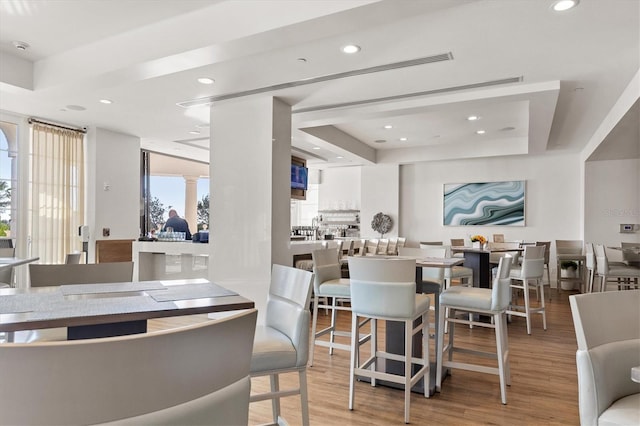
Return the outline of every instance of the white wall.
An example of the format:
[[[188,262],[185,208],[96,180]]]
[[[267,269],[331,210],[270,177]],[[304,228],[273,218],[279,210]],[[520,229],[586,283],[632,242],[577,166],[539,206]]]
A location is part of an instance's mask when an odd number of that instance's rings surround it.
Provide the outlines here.
[[[138,239],[140,231],[140,138],[103,129],[90,129],[87,135],[87,223],[90,227],[89,262],[95,262],[95,240]],[[109,228],[110,233],[109,237],[103,237],[103,228]]]
[[[493,233],[504,234],[505,240],[550,241],[557,239],[581,239],[582,227],[580,221],[580,186],[579,159],[575,155],[508,157],[469,161],[432,162],[401,166],[400,234],[408,238],[408,244],[415,245],[420,241],[448,241],[452,238],[468,238],[473,234],[479,233],[491,240]],[[443,184],[451,183],[500,181],[508,180],[526,180],[525,227],[505,226],[443,226]],[[556,245],[552,244],[552,259]]]
[[[344,209],[361,209],[361,167],[357,166],[355,167],[340,167],[324,169],[320,174],[320,179],[318,199],[319,210]]]
[[[386,165],[368,166],[362,168],[361,211],[361,236],[364,238],[381,238],[380,234],[372,229],[371,222],[375,214],[382,213],[391,217],[393,225],[389,233],[384,235],[385,238],[399,236],[399,217],[400,207],[399,202],[400,198],[399,167],[397,164]]]
[[[595,161],[585,162],[585,185],[587,189],[585,197],[585,241],[602,244],[619,246],[621,242],[640,242],[640,232],[628,234],[618,232],[622,223],[640,224],[640,159],[632,159],[630,160]],[[617,257],[615,252],[610,252],[613,260]]]

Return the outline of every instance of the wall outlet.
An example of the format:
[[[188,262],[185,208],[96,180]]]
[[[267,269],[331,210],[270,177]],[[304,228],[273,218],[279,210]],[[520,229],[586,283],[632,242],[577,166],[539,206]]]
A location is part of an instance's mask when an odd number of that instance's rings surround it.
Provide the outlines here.
[[[103,237],[109,237],[110,235],[110,228],[104,228],[103,227],[102,232]]]

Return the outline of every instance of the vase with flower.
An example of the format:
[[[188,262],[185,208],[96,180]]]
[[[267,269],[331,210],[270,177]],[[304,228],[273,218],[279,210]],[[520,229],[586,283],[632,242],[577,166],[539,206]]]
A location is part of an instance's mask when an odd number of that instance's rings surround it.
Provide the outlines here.
[[[485,243],[486,245],[487,240],[484,236],[480,235],[474,235],[470,237],[470,239],[472,243],[472,247],[480,249],[484,248]]]

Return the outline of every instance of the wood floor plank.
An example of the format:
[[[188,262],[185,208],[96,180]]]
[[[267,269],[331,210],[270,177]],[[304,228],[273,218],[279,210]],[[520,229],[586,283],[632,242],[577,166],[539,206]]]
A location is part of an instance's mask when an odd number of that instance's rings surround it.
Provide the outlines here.
[[[507,390],[508,405],[501,405],[498,376],[455,370],[443,383],[442,391],[427,399],[416,393],[412,394],[411,407],[411,423],[417,425],[473,425],[484,424],[507,425],[556,425],[579,424],[577,379],[575,362],[576,340],[568,300],[569,292],[553,290],[547,306],[548,330],[543,331],[541,317],[533,318],[532,335],[526,335],[525,318],[514,317],[508,327],[512,385]],[[403,391],[356,382],[355,410],[348,411],[349,371],[349,354],[344,351],[337,351],[330,357],[326,348],[316,347],[314,366],[308,369],[310,421],[312,425],[331,425],[352,426],[403,424]],[[456,327],[456,341],[471,346],[482,346],[492,351],[495,345],[493,329]],[[149,330],[182,326],[208,319],[203,315],[190,317],[168,318],[150,321]],[[299,397],[288,397],[281,400],[283,417],[292,425],[301,425]],[[250,425],[270,422],[271,408],[269,401],[250,404]],[[252,388],[258,392],[269,389],[266,377],[253,381]],[[339,312],[339,327],[346,330],[350,325],[349,313]],[[297,374],[289,374],[281,379],[281,387],[297,384]],[[330,317],[319,313],[318,327],[327,326]],[[431,358],[435,359],[432,343]]]

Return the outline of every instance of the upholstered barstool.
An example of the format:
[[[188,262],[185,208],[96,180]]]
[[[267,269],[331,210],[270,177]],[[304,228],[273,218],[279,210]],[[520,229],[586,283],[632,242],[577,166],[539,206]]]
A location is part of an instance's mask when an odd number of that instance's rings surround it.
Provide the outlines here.
[[[500,379],[501,399],[503,404],[507,404],[506,393],[506,385],[510,385],[509,354],[507,335],[506,312],[510,297],[510,281],[509,276],[512,259],[509,255],[500,259],[492,289],[459,286],[451,287],[443,291],[440,296],[439,324],[438,333],[438,346],[443,349],[437,353],[436,389],[441,390],[443,368],[453,368],[499,375]],[[463,348],[454,345],[455,323],[470,324],[495,329],[496,347],[496,353],[491,353],[475,349]],[[497,358],[498,367],[494,368],[484,365],[453,361],[453,352],[462,352],[483,357]],[[479,314],[491,316],[492,321],[488,323],[469,320],[456,316],[456,311],[462,311],[470,314]],[[449,337],[448,344],[444,346],[444,339],[445,329],[444,324],[450,324],[448,333]]]
[[[267,303],[265,325],[256,326],[250,373],[251,377],[269,376],[271,388],[270,392],[251,395],[250,402],[272,400],[273,423],[281,425],[280,408],[280,398],[299,394],[301,399],[302,424],[307,426],[309,422],[306,371],[308,356],[309,306],[312,284],[312,273],[295,268],[275,264],[272,268],[272,274]],[[299,387],[281,391],[279,384],[279,374],[297,372],[299,376]]]
[[[520,305],[515,302],[517,294],[514,293],[514,298],[507,312],[508,315],[512,315],[525,317],[526,321],[527,334],[531,334],[531,322],[532,314],[539,313],[542,317],[544,330],[547,330],[546,317],[546,310],[543,281],[544,269],[544,254],[545,246],[525,246],[524,257],[523,255],[521,267],[512,267],[510,275],[511,281],[511,288],[523,290],[524,305]],[[540,292],[539,305],[536,307],[531,306],[529,291],[533,287]]]
[[[329,348],[329,355],[333,354],[334,349],[350,350],[349,344],[341,343],[335,341],[336,336],[343,337],[350,337],[350,332],[337,329],[337,311],[351,312],[350,306],[340,305],[340,301],[349,300],[351,296],[350,287],[350,279],[342,278],[341,267],[336,250],[324,249],[326,250],[317,250],[312,253],[314,267],[313,292],[313,315],[311,335],[309,365],[313,366],[315,345]],[[331,325],[317,332],[317,317],[319,308],[329,309],[331,313]],[[329,341],[321,340],[320,337],[329,333]]]
[[[430,298],[425,294],[416,294],[415,270],[417,265],[414,258],[389,258],[351,257],[349,261],[351,280],[352,326],[349,410],[354,408],[355,381],[357,377],[366,377],[371,379],[371,385],[375,387],[377,379],[404,385],[404,421],[409,424],[411,389],[419,381],[424,379],[424,397],[429,398],[429,342],[428,335]],[[404,355],[392,354],[377,348],[377,323],[379,319],[404,323]],[[360,325],[359,317],[371,319],[371,355],[366,361],[360,361],[360,347],[364,342],[358,338]],[[385,360],[392,360],[404,363],[403,376],[382,371],[377,371],[376,366],[383,364]],[[420,358],[413,356],[413,336],[422,332],[422,354]],[[418,326],[413,327],[417,319],[421,321]],[[414,371],[413,365],[418,366]]]

